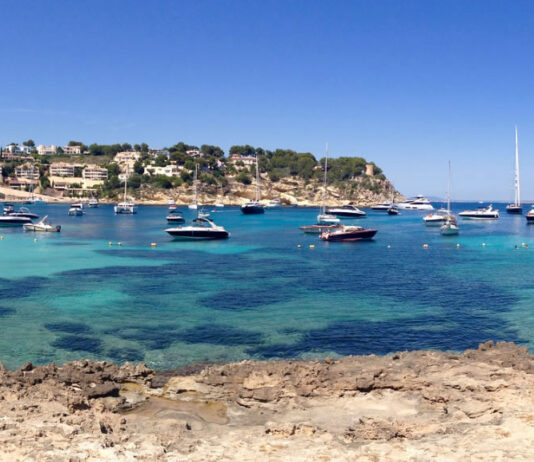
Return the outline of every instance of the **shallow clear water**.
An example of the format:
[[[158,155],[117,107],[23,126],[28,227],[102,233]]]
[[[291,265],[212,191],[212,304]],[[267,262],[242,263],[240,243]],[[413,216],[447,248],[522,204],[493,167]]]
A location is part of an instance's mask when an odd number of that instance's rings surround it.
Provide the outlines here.
[[[423,348],[457,350],[473,347],[485,340],[511,340],[534,348],[534,226],[527,226],[524,216],[507,216],[501,203],[501,219],[490,222],[460,221],[461,233],[458,237],[441,237],[438,228],[425,228],[420,212],[407,212],[395,217],[368,210],[368,217],[356,222],[379,230],[374,242],[350,243],[323,243],[315,236],[302,234],[297,226],[314,222],[318,209],[295,208],[270,210],[261,216],[243,216],[237,208],[226,208],[211,214],[213,219],[231,232],[230,240],[207,242],[175,242],[165,232],[167,207],[140,207],[136,216],[114,216],[111,205],[87,210],[84,217],[68,217],[66,205],[36,205],[31,209],[62,226],[62,233],[43,234],[25,233],[15,228],[0,228],[0,264],[0,361],[12,369],[29,360],[35,363],[59,362],[86,357],[96,359],[144,361],[151,367],[170,368],[198,361],[227,361],[255,358],[314,357],[387,352]],[[456,212],[479,204],[454,204]],[[184,216],[193,216],[185,209]]]

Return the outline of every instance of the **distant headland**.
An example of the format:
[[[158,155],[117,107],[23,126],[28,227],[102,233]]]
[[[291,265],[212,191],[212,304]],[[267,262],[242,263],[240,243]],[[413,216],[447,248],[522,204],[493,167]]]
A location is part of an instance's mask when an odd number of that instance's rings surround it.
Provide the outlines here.
[[[288,149],[269,150],[248,145],[233,145],[227,154],[218,146],[204,144],[199,147],[181,142],[167,148],[155,149],[146,144],[117,143],[108,145],[96,144],[87,145],[79,141],[70,141],[66,146],[38,145],[31,139],[19,144],[15,142],[1,148],[1,178],[0,193],[7,199],[15,200],[30,195],[36,195],[49,201],[68,202],[80,197],[96,197],[103,201],[115,201],[121,196],[123,181],[128,180],[128,192],[138,203],[160,204],[172,199],[178,204],[190,203],[193,195],[193,182],[195,166],[199,168],[198,183],[199,202],[207,205],[219,201],[227,205],[238,205],[254,196],[255,188],[254,168],[257,157],[260,172],[261,196],[263,200],[279,199],[285,205],[314,206],[323,200],[324,159],[307,152],[301,153]],[[361,157],[342,156],[328,160],[328,184],[327,205],[352,202],[362,206],[402,197],[376,164]]]

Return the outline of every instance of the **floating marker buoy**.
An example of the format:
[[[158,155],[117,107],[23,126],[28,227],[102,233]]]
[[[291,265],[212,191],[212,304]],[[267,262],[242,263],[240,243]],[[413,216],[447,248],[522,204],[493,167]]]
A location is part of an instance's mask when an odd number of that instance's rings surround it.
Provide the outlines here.
[[[391,245],[388,245],[387,248],[390,249],[391,247]]]
[[[155,242],[151,243],[151,247],[157,247],[157,243],[153,243]]]
[[[309,247],[312,249],[316,248],[315,247],[314,243],[313,245],[312,243]]]
[[[428,244],[423,244],[423,248],[426,249],[428,249],[429,245],[428,247]]]
[[[456,247],[459,248],[460,246],[459,242],[458,244],[457,242]]]
[[[39,240],[36,238],[34,238],[34,242],[37,242]]]
[[[485,247],[486,245],[486,243],[482,243],[482,246]]]
[[[521,245],[524,247],[526,246],[526,245],[523,241]]]
[[[3,234],[1,237],[0,235],[0,240],[3,240],[4,238]]]
[[[118,246],[122,246],[122,242],[118,242]]]
[[[301,244],[298,244],[297,247],[300,248],[301,248]]]
[[[109,243],[109,246],[112,246],[113,245],[111,241],[109,241],[108,245]]]

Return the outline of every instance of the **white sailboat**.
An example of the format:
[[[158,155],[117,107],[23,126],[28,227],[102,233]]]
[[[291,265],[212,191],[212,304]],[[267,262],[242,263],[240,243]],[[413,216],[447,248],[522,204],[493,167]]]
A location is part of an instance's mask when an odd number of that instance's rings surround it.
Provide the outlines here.
[[[327,183],[328,158],[328,142],[326,146],[324,175],[323,190],[322,205],[320,209],[320,212],[317,217],[317,224],[338,224],[341,220],[334,215],[333,215],[326,212]]]
[[[197,210],[198,206],[198,188],[197,184],[198,178],[198,164],[195,164],[195,170],[193,186],[194,190],[194,202],[187,207],[192,210]]]
[[[256,192],[254,201],[249,201],[242,205],[241,208],[242,213],[247,215],[252,214],[264,214],[264,208],[260,201],[260,179],[258,161],[258,156],[256,153]]]
[[[455,235],[459,234],[459,228],[457,224],[456,218],[452,215],[451,211],[450,202],[450,195],[451,173],[451,164],[449,160],[449,176],[448,181],[447,204],[447,211],[446,215],[445,222],[440,229],[441,234],[446,236]]]
[[[518,147],[518,131],[516,125],[515,130],[515,171],[514,184],[515,194],[514,203],[510,204],[506,207],[506,212],[512,214],[522,214],[522,208],[520,200],[520,183],[519,170]]]
[[[128,176],[129,178],[128,172],[125,173],[124,188],[124,193],[123,202],[119,202],[118,204],[114,206],[114,214],[137,214],[137,207],[132,201],[128,201],[127,196],[127,188]]]

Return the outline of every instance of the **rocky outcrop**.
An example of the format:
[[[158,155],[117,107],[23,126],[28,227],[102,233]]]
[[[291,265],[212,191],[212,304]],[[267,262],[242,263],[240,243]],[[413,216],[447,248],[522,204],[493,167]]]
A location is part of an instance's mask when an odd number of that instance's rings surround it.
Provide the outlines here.
[[[389,181],[368,177],[361,177],[352,182],[347,182],[340,187],[330,185],[328,188],[327,205],[332,206],[349,203],[354,203],[360,206],[369,206],[387,200],[391,200],[393,193],[398,201],[405,198],[397,192]],[[279,199],[286,205],[311,206],[317,206],[322,203],[323,189],[321,182],[316,180],[307,181],[296,178],[285,178],[273,183],[265,173],[261,180],[261,196],[263,201]],[[222,191],[216,186],[201,185],[199,192],[199,202],[203,204],[214,204],[219,201],[227,205],[240,205],[244,202],[255,197],[255,184],[245,185],[229,176],[228,184]],[[166,204],[169,199],[173,198],[177,204],[190,204],[194,198],[192,188],[184,186],[178,188],[166,190],[157,190],[147,185],[136,192],[138,202]]]
[[[427,351],[404,352],[383,356],[348,357],[335,360],[305,361],[242,362],[174,372],[149,370],[145,366],[128,364],[121,366],[105,362],[76,361],[62,366],[52,365],[35,367],[28,363],[16,371],[0,370],[0,460],[80,461],[87,460],[178,460],[183,461],[248,460],[351,460],[373,461],[396,460],[530,460],[534,436],[534,357],[524,348],[513,344],[488,342],[461,354]]]

